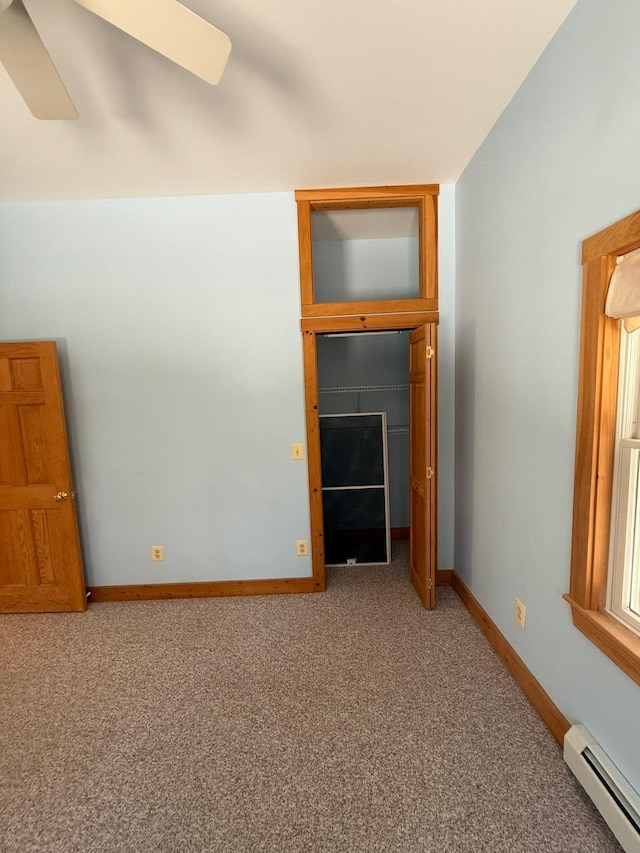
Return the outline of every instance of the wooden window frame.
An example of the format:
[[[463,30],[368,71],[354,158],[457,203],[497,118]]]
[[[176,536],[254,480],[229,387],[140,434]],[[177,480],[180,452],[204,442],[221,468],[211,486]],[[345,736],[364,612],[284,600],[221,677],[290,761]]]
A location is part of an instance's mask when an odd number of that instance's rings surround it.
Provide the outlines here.
[[[301,313],[303,318],[328,317],[384,313],[438,311],[437,230],[437,198],[440,185],[407,185],[399,186],[310,190],[297,190],[295,194],[298,211],[298,228],[301,278]],[[312,247],[312,211],[327,210],[381,208],[387,207],[417,207],[419,216],[419,297],[405,299],[316,303],[314,297]]]
[[[564,597],[571,606],[573,624],[634,680],[640,684],[640,637],[606,610],[616,427],[620,333],[620,321],[607,317],[604,312],[608,285],[618,256],[640,247],[640,210],[586,239],[582,245],[583,283],[580,359],[570,589]]]

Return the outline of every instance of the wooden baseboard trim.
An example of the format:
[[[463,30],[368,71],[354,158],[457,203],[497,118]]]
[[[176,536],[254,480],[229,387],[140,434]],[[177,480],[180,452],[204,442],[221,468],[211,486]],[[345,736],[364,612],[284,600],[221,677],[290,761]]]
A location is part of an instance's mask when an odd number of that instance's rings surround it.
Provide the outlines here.
[[[311,593],[321,591],[321,586],[310,576],[309,578],[294,578],[185,583],[149,584],[110,586],[88,586],[87,591],[91,593],[90,602],[102,602],[198,598],[297,593]]]
[[[452,571],[452,586],[497,653],[501,658],[551,733],[562,747],[564,738],[571,725],[560,711],[494,623],[457,574]]]
[[[391,540],[409,540],[410,536],[410,527],[390,527]]]
[[[95,603],[103,602],[218,597],[322,592],[323,588],[312,578],[300,578],[207,582],[163,584],[146,584],[103,586],[89,586],[86,591],[91,593],[89,601]],[[436,581],[437,586],[452,586],[453,570],[437,570]]]

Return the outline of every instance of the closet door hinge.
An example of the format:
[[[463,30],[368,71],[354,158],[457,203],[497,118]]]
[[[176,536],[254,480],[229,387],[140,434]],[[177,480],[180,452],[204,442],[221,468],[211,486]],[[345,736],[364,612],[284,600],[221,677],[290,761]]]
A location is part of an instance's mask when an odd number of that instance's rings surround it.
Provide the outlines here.
[[[432,590],[433,588],[433,580],[432,578],[428,578],[426,582],[426,586],[428,590]]]
[[[426,348],[426,357],[427,359],[431,359],[435,356],[435,351],[433,347],[429,345]]]
[[[429,465],[426,470],[426,478],[429,479],[433,478],[434,474],[434,470]]]

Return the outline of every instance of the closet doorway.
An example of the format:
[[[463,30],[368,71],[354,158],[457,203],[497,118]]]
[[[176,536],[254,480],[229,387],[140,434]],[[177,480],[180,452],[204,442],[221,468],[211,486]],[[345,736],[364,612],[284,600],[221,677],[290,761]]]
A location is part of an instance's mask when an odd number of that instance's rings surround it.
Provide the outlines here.
[[[409,538],[409,332],[397,331],[330,333],[317,336],[318,381],[325,559],[327,566],[358,564],[390,564],[392,557],[392,540]]]
[[[435,607],[437,541],[436,460],[436,323],[423,323],[416,327],[352,331],[307,331],[303,333],[313,570],[321,589],[326,583],[325,565],[357,563],[375,564],[389,562],[394,541],[387,536],[387,525],[400,538],[409,534],[410,578],[425,608]],[[336,415],[334,427],[322,427]],[[380,435],[380,422],[386,427],[385,435]]]

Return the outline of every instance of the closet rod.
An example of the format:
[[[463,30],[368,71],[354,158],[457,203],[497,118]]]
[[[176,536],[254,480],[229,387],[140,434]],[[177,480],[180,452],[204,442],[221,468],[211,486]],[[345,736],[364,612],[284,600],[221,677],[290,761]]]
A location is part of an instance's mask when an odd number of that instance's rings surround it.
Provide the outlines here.
[[[341,386],[322,388],[318,389],[319,393],[347,393],[351,392],[355,393],[372,392],[409,390],[409,384],[393,384],[391,385],[372,385],[350,386]]]

